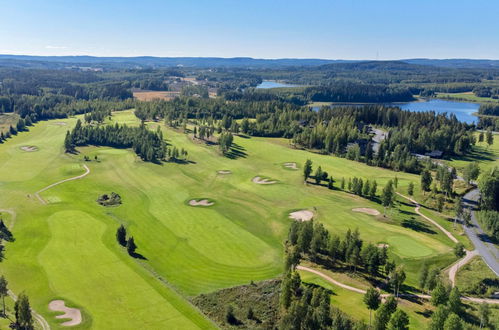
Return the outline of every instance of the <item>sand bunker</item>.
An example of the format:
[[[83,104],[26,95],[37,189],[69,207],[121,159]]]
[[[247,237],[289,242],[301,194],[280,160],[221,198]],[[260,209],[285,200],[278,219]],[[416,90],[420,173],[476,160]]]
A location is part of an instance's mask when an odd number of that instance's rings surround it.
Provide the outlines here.
[[[381,213],[378,210],[370,208],[355,208],[351,210],[355,212],[359,212],[375,216],[379,215]]]
[[[220,170],[216,172],[219,174],[226,175],[228,174],[230,174],[233,173],[229,170]]]
[[[283,164],[284,166],[285,167],[290,169],[297,170],[298,168],[296,163],[292,162],[288,162]]]
[[[289,218],[299,221],[309,221],[313,218],[314,214],[312,211],[306,210],[299,210],[301,211],[297,211],[290,213],[289,214]]]
[[[26,152],[33,152],[38,150],[38,147],[34,146],[24,146],[20,147],[20,149]]]
[[[210,201],[206,199],[203,199],[199,200],[191,200],[187,203],[191,206],[210,206],[214,205],[214,202],[210,202]]]
[[[68,124],[65,122],[55,122],[54,125],[65,126]]]
[[[252,182],[258,184],[274,184],[278,182],[274,180],[271,180],[257,176],[252,179]]]
[[[63,312],[65,313],[60,315],[54,316],[58,319],[70,319],[70,320],[62,323],[61,325],[66,326],[72,326],[80,324],[82,322],[82,318],[81,313],[79,309],[75,308],[66,307],[64,300],[54,300],[49,303],[49,309],[53,311]]]
[[[379,248],[388,248],[389,246],[390,245],[385,243],[381,243],[376,246]]]

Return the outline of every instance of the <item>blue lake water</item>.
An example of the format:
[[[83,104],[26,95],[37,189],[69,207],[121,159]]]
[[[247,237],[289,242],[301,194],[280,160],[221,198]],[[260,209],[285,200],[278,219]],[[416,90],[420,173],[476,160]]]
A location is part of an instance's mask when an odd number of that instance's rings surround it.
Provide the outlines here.
[[[275,81],[261,81],[263,82],[256,86],[257,89],[264,89],[275,88],[292,87],[296,87],[297,85],[288,84],[282,83]]]
[[[400,104],[393,104],[404,110],[412,111],[416,112],[435,111],[436,113],[440,113],[455,114],[459,121],[471,124],[472,123],[476,123],[478,118],[472,113],[477,113],[480,105],[476,103],[458,102],[435,99],[430,100],[417,102],[411,102]]]
[[[478,117],[473,114],[478,112],[480,105],[476,103],[447,101],[447,100],[432,99],[430,100],[403,103],[385,104],[388,106],[394,106],[399,107],[403,110],[418,112],[424,112],[433,111],[437,113],[448,113],[446,115],[455,114],[458,120],[470,124],[477,123]],[[345,104],[334,104],[331,106],[345,106],[350,104],[343,103]],[[312,107],[313,111],[318,111],[321,107]],[[362,104],[354,104],[358,106],[362,106]]]

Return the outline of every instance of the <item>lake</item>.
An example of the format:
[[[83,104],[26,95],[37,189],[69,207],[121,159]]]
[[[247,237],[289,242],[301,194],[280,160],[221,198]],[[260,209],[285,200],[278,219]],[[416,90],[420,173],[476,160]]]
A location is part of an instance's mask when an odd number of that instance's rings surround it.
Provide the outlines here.
[[[404,103],[400,104],[391,104],[397,106],[404,110],[412,111],[416,112],[435,111],[436,113],[440,113],[455,114],[458,120],[469,124],[476,123],[478,117],[472,114],[477,113],[480,105],[476,103],[458,102],[444,100],[434,99],[429,100],[413,102]]]
[[[431,100],[418,101],[403,103],[384,104],[387,106],[394,106],[399,107],[403,110],[418,112],[423,112],[434,111],[437,113],[447,113],[449,116],[451,113],[455,114],[458,120],[470,124],[477,123],[478,117],[472,114],[477,113],[480,106],[478,103],[460,102],[451,101],[436,99],[429,99]],[[334,104],[331,106],[345,106],[350,104],[344,103],[342,104]],[[314,111],[318,111],[321,108],[315,106],[311,107]],[[354,104],[357,106],[361,106],[364,104]]]
[[[299,85],[294,85],[290,84],[282,83],[275,81],[261,81],[263,82],[256,86],[257,89],[266,89],[275,88],[292,87],[296,87]]]

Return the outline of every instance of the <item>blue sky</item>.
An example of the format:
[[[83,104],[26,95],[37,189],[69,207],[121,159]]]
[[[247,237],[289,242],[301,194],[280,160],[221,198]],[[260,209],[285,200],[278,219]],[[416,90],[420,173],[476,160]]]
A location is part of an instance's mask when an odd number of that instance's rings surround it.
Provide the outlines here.
[[[484,58],[499,59],[499,0],[467,0],[330,0],[326,1],[260,0],[237,1],[219,0],[176,1],[166,0],[8,0],[2,2],[2,18],[0,22],[0,54],[131,56],[149,55],[154,56],[198,56],[276,58],[291,57],[300,58],[357,59],[392,59],[422,57],[435,58]]]

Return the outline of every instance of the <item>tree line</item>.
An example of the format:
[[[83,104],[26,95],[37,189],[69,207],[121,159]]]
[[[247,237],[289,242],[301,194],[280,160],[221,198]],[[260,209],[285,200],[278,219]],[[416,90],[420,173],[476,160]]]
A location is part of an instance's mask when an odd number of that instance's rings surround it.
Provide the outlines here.
[[[66,134],[64,145],[67,152],[75,152],[75,147],[88,145],[107,146],[117,148],[132,148],[137,155],[141,157],[144,161],[156,162],[166,160],[172,161],[185,160],[187,153],[184,149],[179,150],[173,147],[167,145],[163,138],[163,134],[159,127],[155,132],[150,130],[143,124],[138,127],[132,127],[120,124],[101,126],[82,125],[81,120],[78,120],[74,128]]]

